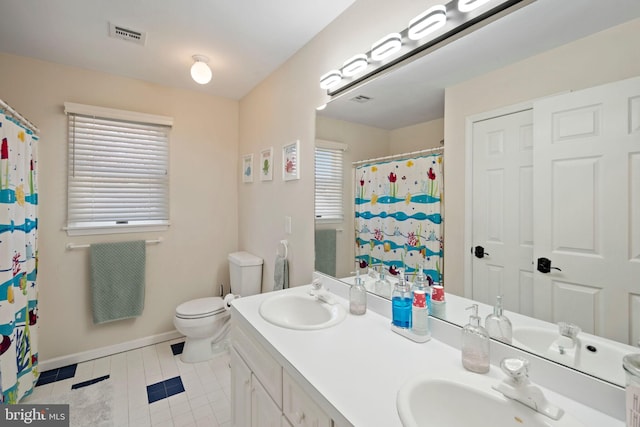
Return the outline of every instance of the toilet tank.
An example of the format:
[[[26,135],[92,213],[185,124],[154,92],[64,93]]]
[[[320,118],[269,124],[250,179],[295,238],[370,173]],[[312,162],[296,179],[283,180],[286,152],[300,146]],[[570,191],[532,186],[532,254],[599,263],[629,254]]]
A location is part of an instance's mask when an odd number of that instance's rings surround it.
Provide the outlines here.
[[[231,293],[243,296],[255,295],[261,293],[262,271],[263,260],[260,258],[247,252],[242,251],[232,253],[228,255],[230,274],[230,281]]]

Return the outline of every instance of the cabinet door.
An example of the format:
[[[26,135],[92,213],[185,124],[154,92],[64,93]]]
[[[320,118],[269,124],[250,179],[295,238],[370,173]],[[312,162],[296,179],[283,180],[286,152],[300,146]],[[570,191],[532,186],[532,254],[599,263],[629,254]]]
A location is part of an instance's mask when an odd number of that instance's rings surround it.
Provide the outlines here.
[[[271,398],[266,390],[258,380],[255,375],[252,375],[251,410],[251,427],[281,427],[281,421],[282,413],[280,409]]]
[[[283,371],[283,412],[286,417],[294,427],[332,427],[331,418],[325,414],[322,410],[295,382],[286,371]]]
[[[235,350],[231,347],[230,351],[231,373],[231,424],[235,427],[245,427],[250,425],[251,415],[251,371]]]

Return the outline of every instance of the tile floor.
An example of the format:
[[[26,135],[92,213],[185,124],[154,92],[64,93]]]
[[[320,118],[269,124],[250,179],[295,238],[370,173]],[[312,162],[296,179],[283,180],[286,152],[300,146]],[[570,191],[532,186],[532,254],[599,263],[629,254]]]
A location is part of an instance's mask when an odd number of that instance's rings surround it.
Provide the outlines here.
[[[183,344],[183,338],[137,349],[49,371],[42,372],[34,393],[20,403],[28,403],[30,399],[39,399],[59,394],[109,378],[113,381],[115,395],[114,408],[114,427],[143,427],[148,426],[173,427],[230,427],[230,372],[228,352],[219,355],[207,362],[186,365],[179,358]]]

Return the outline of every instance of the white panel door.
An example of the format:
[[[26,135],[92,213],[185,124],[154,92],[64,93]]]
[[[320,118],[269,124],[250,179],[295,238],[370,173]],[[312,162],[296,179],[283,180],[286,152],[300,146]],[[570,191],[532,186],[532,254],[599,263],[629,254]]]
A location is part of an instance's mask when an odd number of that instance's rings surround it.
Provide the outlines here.
[[[481,246],[486,255],[472,256],[472,298],[494,306],[497,295],[502,295],[504,308],[528,315],[533,315],[532,261],[533,257],[532,193],[533,183],[532,161],[533,157],[532,120],[532,110],[527,110],[473,123],[473,203],[472,208],[473,252]]]
[[[537,101],[534,105],[534,219],[534,259],[548,258],[554,268],[549,273],[534,272],[534,316],[554,322],[567,321],[577,324],[585,331],[623,342],[637,343],[639,330],[629,323],[639,318],[640,274],[640,77]]]
[[[250,426],[251,420],[251,372],[249,368],[235,350],[231,347],[230,351],[231,373],[231,392],[232,396],[231,403],[231,424],[235,427],[239,427]]]

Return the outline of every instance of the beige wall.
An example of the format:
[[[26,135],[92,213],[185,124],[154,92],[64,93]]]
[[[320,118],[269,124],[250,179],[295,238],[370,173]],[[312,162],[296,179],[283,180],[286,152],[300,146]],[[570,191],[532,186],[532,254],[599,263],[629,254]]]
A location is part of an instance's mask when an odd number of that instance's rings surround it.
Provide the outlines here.
[[[397,129],[390,132],[389,151],[390,154],[397,154],[411,152],[431,148],[436,148],[442,146],[441,142],[444,138],[444,118],[442,118],[406,127]]]
[[[446,195],[445,248],[446,269],[445,282],[449,291],[462,294],[464,287],[464,260],[467,250],[464,244],[465,182],[465,121],[468,116],[565,91],[581,89],[640,75],[640,50],[636,41],[640,39],[640,18],[630,22],[580,40],[447,89],[445,97],[445,173]]]
[[[0,54],[0,96],[40,128],[39,163],[39,345],[41,361],[151,336],[173,330],[172,317],[177,304],[191,298],[213,295],[220,283],[228,284],[227,254],[237,249],[238,115],[238,102],[182,90],[176,90],[136,80],[9,55]],[[62,109],[65,101],[171,116],[175,119],[170,142],[170,181],[171,227],[167,232],[126,234],[106,236],[68,237],[62,229],[66,219],[67,121]],[[142,317],[97,326],[93,325],[90,304],[87,249],[65,250],[65,244],[154,238],[164,238],[162,243],[147,247],[147,276],[145,306]]]

